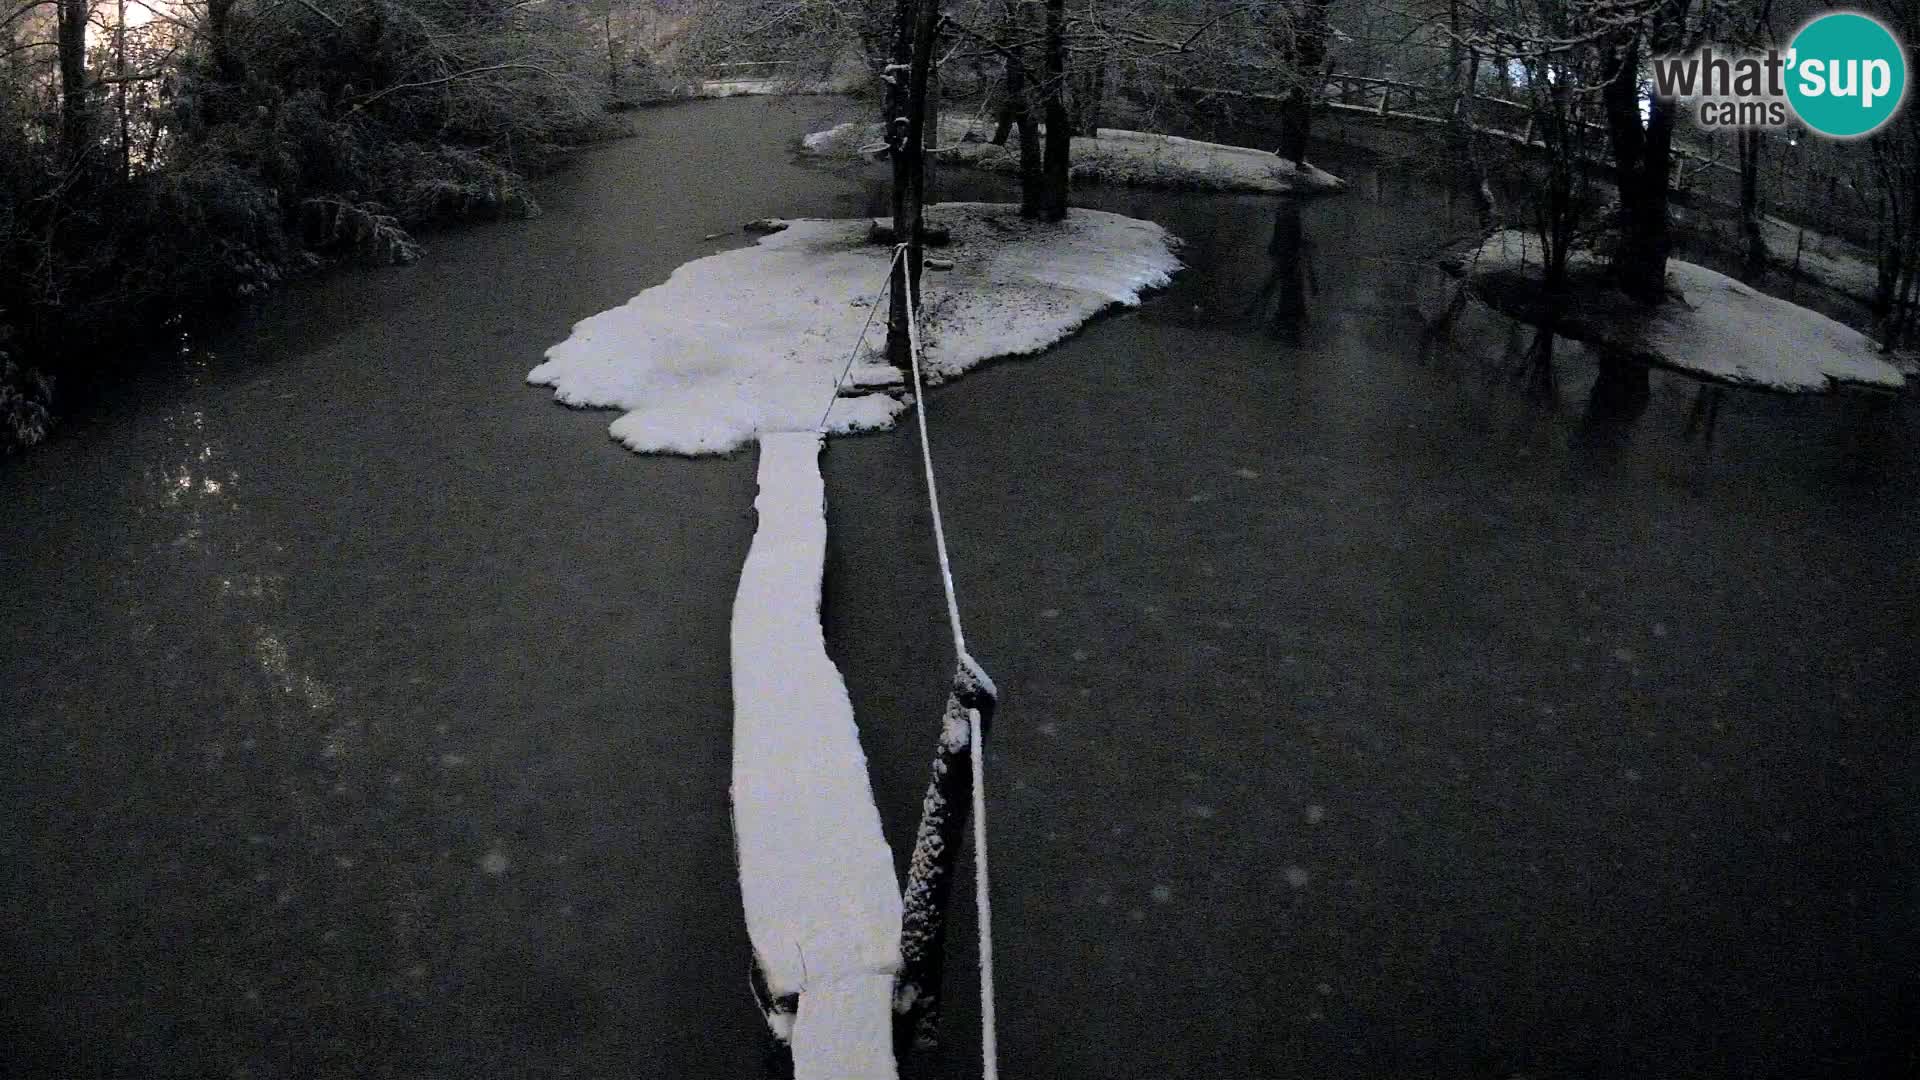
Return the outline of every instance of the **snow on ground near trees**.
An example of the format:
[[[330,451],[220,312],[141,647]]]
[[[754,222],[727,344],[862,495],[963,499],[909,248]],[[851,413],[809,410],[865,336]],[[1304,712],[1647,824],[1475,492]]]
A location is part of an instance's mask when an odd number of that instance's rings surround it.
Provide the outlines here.
[[[1791,269],[1834,291],[1861,301],[1871,303],[1878,286],[1878,271],[1869,252],[1844,240],[1808,229],[1804,230],[1773,218],[1762,218],[1762,230],[1771,257],[1779,266]]]
[[[834,387],[877,298],[865,359],[880,360],[885,320],[884,286],[891,247],[867,242],[869,218],[845,220],[802,219],[750,246],[691,261],[623,306],[583,319],[528,377],[529,383],[554,387],[556,399],[571,406],[626,409],[609,427],[614,439],[639,452],[695,455],[731,452],[764,432],[814,430],[831,400],[826,429],[833,433],[888,428],[906,405],[886,393],[834,400]],[[1079,208],[1057,225],[1026,221],[1009,205],[952,203],[929,208],[929,220],[951,227],[952,245],[936,253],[955,262],[953,271],[927,270],[923,279],[927,376],[937,384],[995,357],[1038,352],[1065,337],[1108,306],[1138,304],[1143,291],[1168,284],[1179,264],[1172,235],[1156,223]]]
[[[1073,136],[1069,158],[1073,178],[1079,181],[1189,190],[1290,194],[1311,194],[1339,191],[1345,182],[1309,164],[1302,169],[1268,151],[1120,129],[1103,129],[1098,137]],[[939,129],[940,160],[1005,173],[1019,172],[1018,135],[999,147],[984,140],[993,132],[973,119],[944,118]],[[881,144],[880,125],[849,122],[803,137],[802,148],[817,157],[855,158]]]
[[[751,943],[774,996],[800,995],[791,1037],[797,1080],[861,1080],[894,1075],[891,1041],[891,991],[901,964],[902,901],[890,849],[885,842],[845,682],[826,652],[819,614],[827,529],[817,433],[768,434],[761,442],[757,529],[742,572],[732,616],[731,645],[734,706],[732,800],[743,905]]]
[[[748,96],[821,95],[849,93],[856,86],[845,79],[759,78],[754,79],[706,80],[694,84],[691,96],[699,98],[722,98]]]
[[[1573,300],[1559,327],[1565,337],[1624,350],[1644,362],[1724,384],[1787,393],[1825,393],[1846,384],[1895,391],[1906,384],[1903,375],[1877,353],[1877,345],[1866,336],[1823,315],[1759,292],[1732,278],[1682,260],[1669,259],[1669,287],[1680,295],[1650,312],[1598,281],[1598,257],[1578,251],[1569,263],[1576,283]],[[1496,232],[1475,250],[1447,261],[1451,272],[1468,275],[1483,298],[1505,312],[1527,319],[1538,302],[1543,250],[1537,235],[1515,231]]]

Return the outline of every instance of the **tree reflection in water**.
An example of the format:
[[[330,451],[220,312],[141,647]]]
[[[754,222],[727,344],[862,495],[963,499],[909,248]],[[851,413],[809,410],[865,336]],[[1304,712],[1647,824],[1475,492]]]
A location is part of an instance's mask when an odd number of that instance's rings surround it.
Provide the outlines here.
[[[1312,261],[1312,243],[1305,236],[1301,205],[1294,199],[1279,200],[1268,250],[1271,265],[1268,276],[1249,312],[1261,312],[1268,335],[1289,345],[1299,345],[1303,339],[1308,321],[1308,295],[1318,293]]]

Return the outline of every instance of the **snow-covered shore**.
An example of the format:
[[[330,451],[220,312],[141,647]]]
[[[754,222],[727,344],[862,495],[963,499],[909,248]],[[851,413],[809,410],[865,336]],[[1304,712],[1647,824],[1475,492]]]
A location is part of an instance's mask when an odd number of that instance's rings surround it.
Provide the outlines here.
[[[664,283],[642,292],[624,305],[581,320],[528,376],[530,384],[550,386],[564,405],[625,410],[610,426],[612,437],[640,453],[724,454],[751,442],[759,432],[815,430],[831,401],[825,427],[830,434],[890,427],[905,403],[887,393],[835,400],[834,387],[877,298],[880,304],[864,352],[867,361],[879,360],[884,331],[884,284],[892,248],[868,242],[869,219],[796,219],[756,244],[685,263]],[[954,202],[929,207],[929,220],[949,227],[953,242],[936,254],[955,263],[951,271],[928,270],[923,279],[927,376],[938,384],[993,358],[1037,352],[1062,339],[1109,306],[1138,304],[1144,291],[1166,285],[1179,267],[1175,238],[1158,224],[1114,214],[1076,208],[1063,223],[1050,224],[1021,219],[1013,206]]]
[[[688,96],[704,99],[750,96],[819,95],[846,94],[853,90],[856,83],[845,78],[829,79],[753,78],[747,79],[704,80],[693,83]]]
[[[1309,164],[1302,169],[1270,152],[1167,135],[1106,128],[1096,137],[1073,136],[1070,146],[1071,175],[1077,181],[1187,190],[1284,194],[1319,194],[1342,190],[1344,181]],[[1003,145],[991,145],[992,126],[973,119],[947,118],[941,122],[938,144],[940,160],[1003,173],[1019,172],[1018,135]],[[881,143],[880,125],[850,121],[803,137],[802,149],[812,156],[837,159],[857,159]]]
[[[1677,295],[1655,309],[1645,309],[1600,281],[1603,270],[1596,255],[1577,251],[1570,261],[1574,295],[1559,325],[1563,336],[1625,352],[1643,362],[1726,385],[1786,393],[1827,393],[1844,386],[1899,391],[1907,381],[1899,370],[1878,353],[1876,343],[1863,334],[1825,316],[1758,291],[1730,277],[1679,259],[1668,260],[1668,286]],[[1504,314],[1533,322],[1542,298],[1543,249],[1536,235],[1502,230],[1470,250],[1442,261],[1446,271],[1469,282],[1479,297]]]

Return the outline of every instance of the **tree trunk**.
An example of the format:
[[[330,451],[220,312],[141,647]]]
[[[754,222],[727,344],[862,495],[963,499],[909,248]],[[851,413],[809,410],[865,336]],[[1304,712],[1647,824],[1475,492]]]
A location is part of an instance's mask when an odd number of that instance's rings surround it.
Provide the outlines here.
[[[1045,180],[1043,173],[1043,154],[1038,121],[1033,112],[1030,95],[1023,76],[1020,92],[1016,99],[1015,121],[1020,140],[1021,216],[1031,218],[1040,217],[1042,209]]]
[[[603,38],[606,56],[609,101],[617,103],[619,99],[619,78],[618,63],[613,26],[613,7],[612,0],[608,0],[608,5],[603,20]]]
[[[1019,45],[1009,47],[1007,55],[1007,113],[1020,138],[1020,212],[1023,217],[1034,218],[1041,215],[1043,182],[1042,151],[1037,120],[1033,112],[1033,99],[1030,61],[1032,56],[1031,49]],[[1007,0],[1004,7],[1004,35],[1007,40],[1017,42],[1026,40],[1029,25],[1025,5],[1017,0]]]
[[[57,43],[61,101],[60,149],[63,165],[70,167],[81,159],[87,151],[91,128],[90,106],[86,74],[86,30],[89,14],[89,0],[59,0],[57,11]]]
[[[1303,166],[1311,132],[1313,99],[1317,92],[1327,55],[1328,22],[1327,17],[1328,0],[1300,0],[1284,52],[1292,75],[1280,108],[1280,136],[1277,154]]]
[[[895,116],[888,130],[893,168],[893,216],[894,236],[908,245],[904,260],[897,262],[891,280],[887,347],[890,361],[904,370],[911,365],[907,304],[909,294],[917,308],[923,249],[923,215],[925,191],[924,155],[927,93],[940,0],[905,0],[913,5],[906,72],[894,71],[903,85],[902,113]]]
[[[115,107],[118,131],[118,157],[117,166],[120,178],[124,180],[131,176],[130,127],[130,107],[128,98],[126,36],[126,18],[127,0],[117,0],[114,40],[115,76],[121,80],[115,87]]]
[[[1272,265],[1272,286],[1277,294],[1269,322],[1269,331],[1274,337],[1288,344],[1297,345],[1303,341],[1308,311],[1306,284],[1307,243],[1300,204],[1294,200],[1282,200],[1278,209],[1268,251]]]
[[[1041,219],[1051,221],[1063,220],[1068,210],[1071,125],[1065,105],[1066,60],[1064,0],[1046,0],[1044,111],[1045,134],[1042,195],[1039,208]]]
[[[1590,418],[1612,421],[1631,421],[1644,414],[1650,401],[1649,370],[1647,366],[1613,350],[1602,350],[1595,382],[1590,392],[1588,414]]]
[[[1004,74],[1002,86],[1003,98],[999,104],[996,129],[991,140],[992,145],[1001,146],[1006,144],[1016,121],[1017,111],[1024,107],[1017,103],[1024,93],[1024,72],[1015,58],[1009,57],[1004,60]]]
[[[224,84],[236,85],[245,80],[245,66],[234,47],[232,17],[237,0],[207,0],[207,36],[217,78]]]
[[[1738,132],[1740,164],[1741,227],[1745,249],[1744,266],[1745,275],[1750,281],[1763,274],[1768,260],[1768,254],[1764,237],[1758,191],[1759,169],[1764,133],[1757,129],[1743,129]]]
[[[894,42],[885,77],[882,105],[882,132],[889,149],[891,214],[895,241],[907,235],[910,187],[906,127],[908,73],[913,51],[913,34],[920,3],[916,0],[897,0],[895,8]],[[908,277],[897,262],[889,282],[889,310],[886,346],[889,362],[904,372],[911,366],[907,311]]]
[[[936,148],[941,146],[941,120],[942,106],[941,83],[937,64],[930,55],[922,112],[926,142]],[[937,200],[939,155],[923,151],[919,166],[919,197],[922,207]],[[936,35],[938,23],[938,0],[934,4],[936,15]]]
[[[1910,120],[1910,144],[1903,147],[1898,129],[1887,127],[1872,135],[1869,142],[1880,184],[1880,221],[1877,233],[1877,281],[1871,308],[1876,338],[1890,348],[1903,336],[1903,308],[1915,262],[1909,250],[1920,227],[1920,163],[1908,158],[1920,144],[1920,117]]]
[[[1461,13],[1460,0],[1449,0],[1448,6],[1449,36],[1448,57],[1449,87],[1456,96],[1461,92],[1465,64],[1463,54],[1463,26]]]
[[[1078,103],[1079,107],[1075,133],[1085,137],[1097,137],[1101,126],[1106,77],[1107,58],[1103,54],[1094,61],[1091,72],[1087,76],[1082,85]]]
[[[915,17],[919,6],[915,0],[896,0],[894,14],[894,39],[889,61],[884,76],[884,90],[881,101],[883,130],[891,135],[893,122],[905,114],[908,68],[911,58]],[[896,165],[895,177],[897,191],[899,175]]]
[[[1671,247],[1668,213],[1672,165],[1671,142],[1675,115],[1672,103],[1657,96],[1651,100],[1649,118],[1643,128],[1640,117],[1638,42],[1616,52],[1609,60],[1616,66],[1602,91],[1622,213],[1620,242],[1613,261],[1614,274],[1621,290],[1641,303],[1656,304],[1666,299],[1665,270]]]

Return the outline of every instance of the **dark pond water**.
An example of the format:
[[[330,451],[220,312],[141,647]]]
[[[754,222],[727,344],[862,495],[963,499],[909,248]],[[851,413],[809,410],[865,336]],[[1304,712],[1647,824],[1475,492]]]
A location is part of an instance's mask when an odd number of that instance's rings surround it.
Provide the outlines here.
[[[1587,419],[1583,362],[1563,364],[1556,404],[1531,404],[1502,370],[1505,330],[1470,324],[1452,353],[1420,345],[1419,260],[1472,222],[1441,190],[1328,156],[1351,190],[1299,208],[1264,199],[1088,190],[1084,203],[1160,220],[1186,239],[1189,270],[1142,309],[1104,319],[1045,357],[990,366],[930,402],[968,636],[1006,695],[991,754],[1002,1065],[1013,1075],[1080,1077],[1895,1076],[1913,1071],[1920,1018],[1916,643],[1920,626],[1920,456],[1909,417],[1860,402],[1730,398],[1711,449],[1682,437],[1691,388],[1657,378],[1648,412],[1631,424]],[[606,440],[607,414],[567,412],[520,378],[575,320],[620,303],[752,216],[865,213],[880,197],[874,177],[794,163],[790,140],[847,108],[834,100],[732,100],[637,114],[638,138],[596,150],[548,187],[544,219],[440,235],[416,268],[308,283],[0,472],[0,821],[0,1047],[7,1076],[744,1077],[760,1074],[728,819],[728,606],[752,528],[753,459],[642,460]],[[890,840],[907,849],[949,661],[913,441],[903,432],[833,444],[826,630],[853,691]],[[969,911],[959,910],[947,1074],[976,1069]],[[999,181],[948,174],[951,197],[993,195]]]

